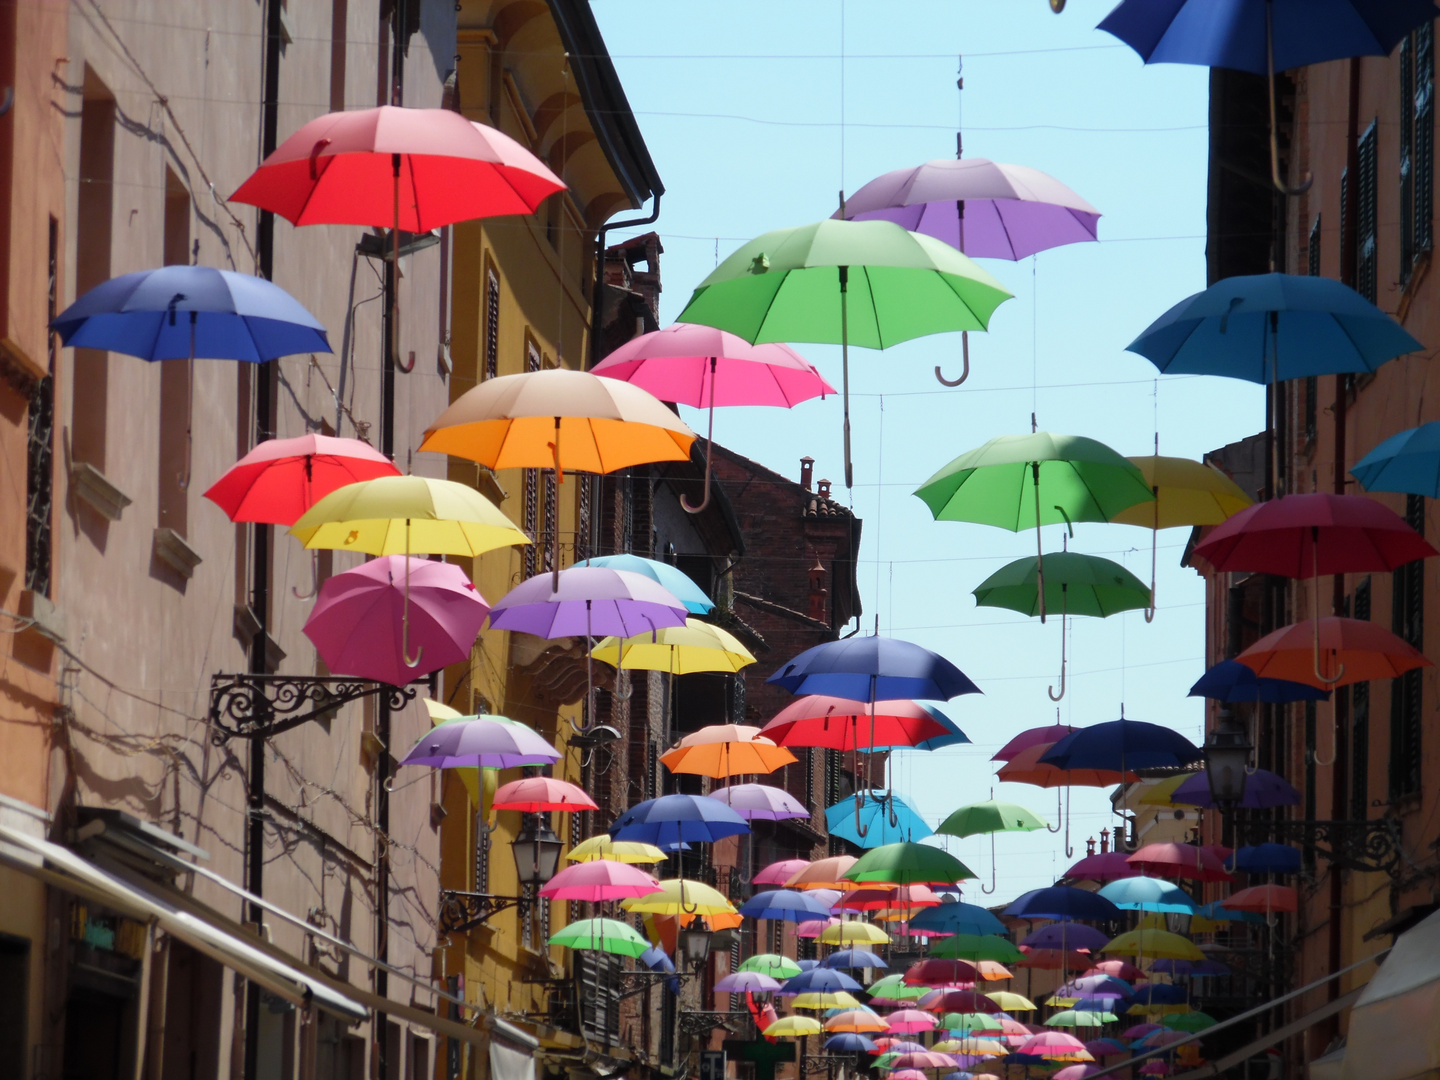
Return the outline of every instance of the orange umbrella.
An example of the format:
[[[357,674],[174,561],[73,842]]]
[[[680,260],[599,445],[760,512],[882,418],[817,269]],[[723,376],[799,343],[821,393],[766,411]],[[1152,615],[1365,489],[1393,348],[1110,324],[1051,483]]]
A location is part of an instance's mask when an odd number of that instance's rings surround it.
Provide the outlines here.
[[[1229,881],[1233,879],[1225,870],[1221,859],[1212,851],[1195,845],[1171,842],[1150,844],[1141,848],[1129,857],[1128,862],[1146,874],[1175,879],[1183,878],[1205,882]]]
[[[1359,682],[1394,678],[1408,671],[1433,664],[1421,652],[1374,622],[1330,616],[1318,619],[1318,629],[1311,623],[1288,625],[1261,638],[1236,658],[1262,677],[1294,681],[1323,689]],[[1317,674],[1317,664],[1322,675],[1339,672],[1338,680],[1328,681]],[[1318,633],[1318,662],[1316,656],[1314,633]]]
[[[1230,910],[1268,914],[1275,912],[1295,912],[1298,908],[1298,895],[1293,887],[1268,884],[1244,889],[1221,901],[1220,906]]]
[[[843,875],[858,861],[855,857],[847,855],[838,855],[815,861],[795,874],[785,883],[785,887],[803,890],[820,889],[838,889],[842,891],[849,891],[856,888],[856,883],[842,879]]]
[[[745,774],[767,774],[798,760],[790,751],[759,735],[760,728],[746,725],[725,724],[708,726],[682,738],[676,746],[659,758],[673,773],[695,774],[719,779]]]
[[[1090,769],[1065,770],[1049,764],[1040,762],[1039,758],[1050,750],[1054,743],[1040,743],[1028,747],[1002,766],[997,772],[997,779],[1006,782],[1023,783],[1046,788],[1069,786],[1085,786],[1104,787],[1123,782],[1134,782],[1140,778],[1134,773],[1123,774],[1117,771]]]

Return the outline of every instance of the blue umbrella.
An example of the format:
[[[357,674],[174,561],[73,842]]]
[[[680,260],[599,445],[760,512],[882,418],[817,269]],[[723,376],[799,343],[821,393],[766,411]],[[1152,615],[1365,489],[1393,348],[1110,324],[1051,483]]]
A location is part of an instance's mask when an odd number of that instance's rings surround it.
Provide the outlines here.
[[[104,282],[81,296],[52,322],[64,345],[122,352],[148,361],[199,358],[262,362],[290,354],[332,351],[323,326],[287,292],[263,278],[206,267],[177,265],[123,275]]]
[[[1134,991],[1128,1012],[1139,1013],[1146,1011],[1149,1006],[1161,1006],[1186,1004],[1189,999],[1189,992],[1185,987],[1172,984],[1149,984]]]
[[[787,980],[779,993],[789,996],[814,992],[820,993],[853,992],[863,991],[861,984],[843,972],[835,969],[817,966]]]
[[[1399,433],[1381,442],[1349,470],[1365,490],[1413,494],[1440,498],[1440,422],[1431,422]]]
[[[675,794],[644,801],[624,812],[609,828],[609,835],[616,840],[637,840],[663,847],[680,844],[688,841],[711,842],[729,836],[751,832],[750,827],[735,811],[721,801],[702,796]]]
[[[1098,890],[1098,895],[1106,898],[1122,909],[1183,914],[1194,914],[1196,905],[1191,897],[1175,884],[1163,879],[1140,875],[1110,882]]]
[[[1068,886],[1053,886],[1028,892],[1020,897],[1004,910],[1005,915],[1023,918],[1075,919],[1105,921],[1121,921],[1124,917],[1123,912],[1111,901],[1093,892]]]
[[[1004,936],[1009,930],[994,914],[982,907],[959,901],[954,901],[926,909],[914,915],[909,921],[911,930],[923,930],[936,933],[999,934]]]
[[[1192,767],[1204,760],[1201,750],[1177,732],[1159,725],[1138,721],[1120,719],[1083,728],[1064,736],[1039,758],[1039,762],[1063,769],[1090,769],[1126,772],[1135,769]]]
[[[1155,321],[1126,348],[1145,357],[1164,373],[1226,376],[1262,384],[1319,375],[1373,372],[1386,361],[1423,347],[1391,317],[1348,286],[1328,278],[1277,274],[1229,277],[1179,303]]]
[[[715,604],[690,577],[672,565],[627,553],[584,559],[574,565],[600,567],[639,573],[657,582],[678,598],[689,612],[698,615],[704,615],[715,609]]]
[[[913,808],[901,796],[871,791],[857,811],[857,796],[851,796],[825,810],[828,832],[866,849],[903,841],[917,841],[932,835],[933,831]]]
[[[860,969],[865,968],[888,969],[888,964],[874,952],[863,949],[852,948],[834,952],[823,962],[823,966],[838,969]]]
[[[775,889],[757,893],[744,903],[738,910],[741,915],[756,919],[782,920],[796,922],[827,918],[831,915],[829,906],[822,903],[808,893],[786,889]]]
[[[858,751],[863,753],[887,751],[897,749],[933,750],[960,744],[969,744],[973,741],[946,715],[934,706],[921,702],[917,702],[935,721],[947,729],[947,733],[913,744],[896,744],[882,745],[877,743],[873,748],[868,745],[855,747]]]
[[[815,959],[803,959],[795,961],[803,971],[809,971],[818,967],[820,962]]]
[[[1238,848],[1225,863],[1225,868],[1232,871],[1237,870],[1249,873],[1272,874],[1288,874],[1299,873],[1302,868],[1302,856],[1299,849],[1282,844],[1266,842],[1259,845]]]
[[[640,955],[639,959],[650,971],[672,972],[676,970],[673,961],[660,947],[656,946],[647,950]]]
[[[1222,906],[1218,900],[1201,906],[1196,909],[1194,915],[1215,922],[1233,922],[1264,923],[1266,919],[1263,913],[1235,911]]]
[[[848,1032],[832,1035],[823,1042],[823,1049],[834,1052],[860,1052],[872,1054],[877,1052],[877,1047],[873,1041],[861,1034]]]
[[[979,693],[979,688],[952,663],[936,653],[906,641],[872,636],[850,638],[814,646],[789,661],[766,681],[797,694],[820,694],[867,702],[897,699],[947,700],[964,694]]]
[[[1331,692],[1302,683],[1258,676],[1254,670],[1237,660],[1224,660],[1212,666],[1191,688],[1188,695],[1228,702],[1260,702],[1272,704],[1286,704],[1294,702],[1328,700]]]

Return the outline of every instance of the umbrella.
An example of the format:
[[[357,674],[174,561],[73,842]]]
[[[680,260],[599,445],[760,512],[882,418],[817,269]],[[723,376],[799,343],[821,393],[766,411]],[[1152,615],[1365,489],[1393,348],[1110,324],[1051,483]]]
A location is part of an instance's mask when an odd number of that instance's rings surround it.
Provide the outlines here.
[[[887,1018],[888,1030],[893,1033],[902,1034],[923,1032],[932,1030],[936,1027],[938,1022],[936,1017],[930,1013],[914,1009],[901,1009],[890,1014]]]
[[[817,916],[824,917],[829,916],[829,908],[805,893],[792,890],[778,889],[758,892],[738,908],[741,915],[756,919],[782,920],[796,922],[809,920]]]
[[[1191,897],[1176,885],[1158,878],[1141,875],[1122,879],[1109,883],[1098,890],[1098,894],[1112,901],[1119,908],[1129,910],[1151,911],[1190,915],[1195,911],[1196,905]]]
[[[1108,899],[1086,890],[1065,886],[1052,886],[1024,894],[1005,909],[1004,914],[1014,917],[1030,919],[1040,918],[1066,920],[1080,919],[1100,921],[1121,921],[1124,917],[1121,911]]]
[[[585,862],[600,859],[607,859],[630,864],[652,864],[664,861],[668,856],[657,847],[643,842],[614,840],[606,833],[585,840],[571,848],[565,856],[566,861]]]
[[[1045,1026],[1056,1028],[1077,1028],[1102,1027],[1105,1023],[1114,1022],[1118,1018],[1112,1013],[1104,1010],[1098,1011],[1067,1009],[1054,1014],[1045,1021]]]
[[[503,785],[496,790],[491,800],[492,810],[512,810],[524,813],[536,813],[554,811],[570,812],[599,809],[597,804],[583,789],[572,783],[546,776],[524,777]]]
[[[741,246],[702,281],[678,319],[725,329],[751,342],[800,341],[842,345],[846,485],[853,488],[848,409],[848,344],[879,349],[933,333],[986,329],[994,309],[1011,296],[995,279],[951,246],[884,221],[829,221],[769,232]]]
[[[1067,1066],[1053,1074],[1054,1080],[1086,1080],[1090,1077],[1102,1071],[1098,1065],[1081,1063]],[[1088,1041],[1083,1044],[1086,1050],[1094,1056],[1105,1056],[1106,1051],[1113,1054],[1126,1052],[1122,1044],[1119,1050],[1115,1050],[1110,1046],[1115,1040],[1098,1040]],[[1102,1052],[1096,1055],[1096,1049]]]
[[[1435,498],[1440,496],[1440,422],[1432,422],[1400,432],[1381,442],[1349,469],[1364,490],[1413,494]]]
[[[857,1033],[844,1032],[828,1037],[821,1046],[828,1052],[861,1053],[874,1054],[877,1049],[874,1042],[862,1035]],[[831,1030],[827,1022],[826,1029]]]
[[[919,814],[898,794],[871,791],[867,798],[857,795],[846,798],[825,810],[828,834],[853,842],[861,848],[873,848],[900,841],[921,839],[932,835],[932,831]]]
[[[1203,760],[1201,750],[1177,732],[1159,725],[1121,718],[1083,728],[1063,738],[1040,756],[1039,761],[1065,769],[1119,769],[1186,768]]]
[[[549,574],[540,574],[523,581],[493,605],[491,628],[518,631],[548,638],[602,634],[632,635],[652,628],[683,626],[687,616],[680,600],[649,578],[628,572],[595,567],[571,568],[560,573],[558,581]]]
[[[954,901],[917,913],[910,921],[911,928],[943,933],[956,934],[964,933],[980,935],[996,934],[1001,936],[1007,932],[1005,925],[994,914],[982,907],[962,902]]]
[[[1198,907],[1192,920],[1191,927],[1192,932],[1198,932],[1196,920],[1207,920],[1213,923],[1239,922],[1258,923],[1264,923],[1264,916],[1250,913],[1234,911],[1223,907],[1218,900]]]
[[[989,888],[981,887],[983,892],[992,893],[996,886],[996,867],[994,834],[1003,831],[1031,831],[1048,827],[1047,823],[1036,814],[1016,804],[992,800],[961,807],[946,817],[936,831],[941,834],[962,837],[989,833],[991,837],[992,857],[992,884]]]
[[[777,954],[758,954],[748,958],[742,962],[737,970],[741,972],[757,972],[778,980],[785,980],[799,974],[801,970],[795,961]]]
[[[690,613],[697,615],[707,615],[716,605],[690,577],[671,564],[626,553],[620,553],[577,561],[574,566],[589,566],[628,571],[650,577],[680,599]]]
[[[1141,871],[1128,862],[1128,853],[1121,851],[1110,851],[1089,855],[1074,864],[1062,875],[1064,879],[1105,883],[1137,875]]]
[[[1148,1012],[1164,1014],[1168,1013],[1189,1011],[1189,990],[1182,986],[1166,984],[1151,984],[1135,989],[1132,1001],[1127,1010],[1131,1014],[1139,1015]]]
[[[1058,724],[1027,729],[1011,739],[998,751],[992,756],[991,761],[1009,762],[1031,747],[1042,744],[1051,745],[1061,738],[1079,729],[1071,726],[1057,723]]]
[[[325,580],[303,630],[331,672],[401,686],[446,666],[467,661],[490,607],[458,565],[396,555],[379,558]],[[413,664],[409,661],[408,645],[413,640],[417,646]]]
[[[777,861],[769,864],[753,875],[751,882],[755,885],[768,884],[784,886],[795,875],[811,865],[809,860],[796,858]],[[757,787],[761,785],[739,785],[726,790],[733,791],[745,787]],[[744,816],[743,811],[730,800],[724,800]],[[718,792],[711,797],[720,797]]]
[[[1106,960],[1097,962],[1083,974],[1082,978],[1087,978],[1093,976],[1108,976],[1120,981],[1132,981],[1141,979],[1145,975],[1137,967],[1123,960]]]
[[[890,936],[883,930],[867,922],[851,921],[837,921],[823,927],[817,939],[824,944],[853,946],[858,944],[877,945],[889,944]]]
[[[810,811],[783,789],[755,783],[728,786],[710,791],[709,797],[726,804],[746,821],[763,820],[778,821],[810,818]],[[797,870],[776,871],[762,881],[761,877],[773,868],[793,864],[808,865],[805,860],[786,860],[781,863],[775,863],[761,871],[752,879],[752,884],[783,884]]]
[[[675,966],[673,961],[660,947],[656,946],[649,949],[638,958],[643,965],[649,970],[670,973],[675,972]]]
[[[944,987],[959,984],[973,984],[979,979],[978,971],[975,965],[956,959],[943,959],[931,957],[914,963],[903,973],[902,982],[911,986]]]
[[[1045,788],[1083,786],[1106,787],[1115,784],[1136,782],[1139,778],[1134,772],[1099,768],[1061,767],[1043,760],[1055,744],[1040,743],[1027,748],[997,770],[996,777],[1003,782],[1025,783]]]
[[[549,765],[562,756],[540,735],[523,723],[496,715],[462,717],[440,723],[422,736],[399,765],[425,765],[441,768],[464,767],[511,768],[527,765]]]
[[[636,913],[681,916],[704,916],[733,914],[736,910],[726,897],[714,888],[703,883],[686,879],[666,879],[658,882],[659,890],[642,896],[623,900],[621,905],[625,910]]]
[[[1134,1025],[1126,1029],[1121,1033],[1123,1038],[1135,1040],[1142,1039],[1155,1032],[1163,1030],[1163,1025],[1153,1022],[1147,1022],[1140,1024]]]
[[[540,896],[550,899],[596,902],[643,896],[656,893],[661,889],[659,883],[649,874],[635,866],[609,860],[595,860],[573,864],[560,871],[540,889]]]
[[[1109,941],[1109,936],[1090,926],[1066,920],[1049,924],[1034,931],[1020,941],[1020,945],[1033,949],[1058,949],[1097,950]],[[1102,889],[1099,895],[1106,895]]]
[[[1188,1013],[1165,1016],[1162,1020],[1162,1024],[1167,1028],[1186,1033],[1198,1033],[1216,1025],[1217,1021],[1214,1017],[1201,1011]]]
[[[714,991],[728,993],[773,992],[780,989],[781,983],[772,977],[754,971],[750,972],[734,972],[716,981],[714,985]]]
[[[1049,556],[1049,572],[1044,571],[1041,557],[1021,558],[1002,567],[972,591],[978,606],[1008,608],[1030,616],[1059,608],[1062,618],[1061,676],[1058,693],[1051,687],[1050,699],[1057,702],[1065,693],[1066,651],[1065,618],[1074,615],[1105,617],[1119,612],[1149,608],[1154,592],[1121,565],[1110,560],[1064,550]],[[1040,583],[1043,577],[1045,597],[1040,597]]]
[[[1027,957],[1016,966],[1044,970],[1053,970],[1061,972],[1061,979],[1067,973],[1084,971],[1093,960],[1089,954],[1072,949],[1068,950],[1031,948],[1027,946],[1022,949]]]
[[[1188,939],[1167,931],[1147,928],[1125,932],[1110,941],[1101,951],[1107,953],[1177,959],[1194,960],[1204,960],[1204,954]]]
[[[1091,974],[1087,973],[1064,984],[1057,988],[1051,1000],[1079,1000],[1088,997],[1115,999],[1130,996],[1133,991],[1132,986],[1122,978],[1106,974]],[[1113,965],[1118,962],[1105,962]]]
[[[1147,874],[1153,874],[1171,878],[1182,878],[1204,882],[1225,881],[1232,880],[1223,867],[1221,859],[1203,847],[1197,845],[1169,842],[1146,844],[1130,856],[1130,862]]]
[[[683,626],[671,626],[645,631],[628,638],[607,637],[598,643],[590,655],[617,668],[660,671],[675,675],[708,672],[734,673],[755,662],[755,658],[741,642],[723,628],[688,617]]]
[[[1268,770],[1258,769],[1247,776],[1244,797],[1237,805],[1249,809],[1265,809],[1274,807],[1299,805],[1301,801],[1300,793],[1283,778]],[[1201,770],[1182,782],[1171,795],[1171,803],[1211,808],[1215,806],[1209,787],[1206,770]]]
[[[1028,435],[1000,436],[954,459],[931,477],[913,493],[927,504],[936,520],[965,521],[996,526],[1016,532],[1035,527],[1037,543],[1038,613],[1044,622],[1049,596],[1044,581],[1044,563],[1040,532],[1041,525],[1087,521],[1109,521],[1119,510],[1154,498],[1139,469],[1105,445],[1087,438],[1039,432]]]
[[[842,1011],[831,1016],[825,1022],[826,1031],[856,1033],[885,1031],[888,1027],[887,1021],[866,1006],[862,1008]]]
[[[291,525],[325,495],[349,484],[384,476],[401,475],[391,460],[360,440],[309,434],[295,438],[264,440],[229,469],[203,494],[225,512],[232,521]]]
[[[981,691],[965,674],[939,654],[899,639],[873,637],[855,637],[819,644],[796,656],[765,680],[796,694],[823,694],[871,704],[902,698],[944,700]],[[926,737],[944,733],[931,729]]]
[[[958,1039],[947,1040],[944,1044],[949,1052],[985,1057],[994,1056],[1000,1056],[1008,1052],[1006,1047],[997,1040],[973,1036],[965,1036]],[[943,1044],[937,1043],[937,1047]]]
[[[686,842],[711,842],[728,836],[751,832],[745,819],[724,803],[702,796],[674,794],[643,801],[620,815],[608,830],[613,839],[620,840],[639,840],[661,846]]]
[[[930,1010],[939,1013],[954,1012],[995,1014],[1004,1011],[1002,1006],[990,997],[973,990],[948,990],[943,992],[928,1006]]]
[[[840,855],[817,860],[797,870],[784,884],[788,887],[803,889],[848,889],[853,887],[852,883],[844,880],[843,875],[857,860],[854,856]]]
[[[1002,990],[989,992],[987,996],[1000,1005],[1003,1012],[1010,1013],[1028,1011],[1034,1011],[1038,1008],[1034,1003],[1024,996],[1017,993]]]
[[[952,885],[975,875],[957,859],[937,847],[910,842],[899,842],[881,846],[866,852],[844,875],[845,880],[861,883]]]
[[[791,995],[809,992],[819,992],[862,991],[861,984],[843,972],[818,966],[809,970],[803,971],[787,980],[784,986],[784,993]]]
[[[1263,843],[1258,845],[1238,848],[1225,863],[1226,869],[1243,871],[1247,873],[1274,874],[1284,874],[1299,873],[1302,868],[1302,855],[1298,849],[1278,843]]]
[[[940,1026],[948,1030],[966,1033],[984,1031],[1002,1032],[1002,1021],[992,1015],[981,1012],[954,1012],[943,1014],[940,1018]]]
[[[1273,912],[1295,912],[1298,907],[1298,898],[1295,888],[1272,884],[1266,884],[1240,890],[1220,902],[1221,906],[1231,910],[1265,914],[1267,918]]]
[[[875,980],[869,987],[869,994],[872,1000],[887,1003],[906,1001],[916,1001],[927,994],[930,988],[913,986],[904,983],[903,973],[896,973]]]
[[[1254,502],[1229,476],[1212,465],[1183,458],[1158,456],[1158,434],[1156,434],[1157,455],[1129,458],[1140,469],[1155,498],[1150,505],[1138,504],[1123,510],[1112,519],[1113,523],[1136,525],[1152,529],[1152,568],[1149,605],[1146,611],[1146,622],[1153,621],[1158,533],[1163,528],[1217,525]]]
[[[1288,189],[1280,177],[1275,106],[1274,72],[1349,57],[1389,54],[1408,31],[1435,18],[1430,0],[1390,0],[1356,3],[1352,0],[1326,0],[1320,5],[1299,0],[1270,0],[1220,5],[1183,0],[1152,3],[1145,0],[1124,0],[1098,26],[1134,48],[1147,63],[1180,63],[1237,69],[1268,77],[1272,181],[1281,194],[1298,194],[1310,187],[1309,175],[1298,189]]]
[[[789,408],[805,400],[836,392],[812,365],[785,344],[752,344],[732,333],[709,326],[676,323],[664,329],[642,334],[619,347],[591,369],[596,374],[629,382],[647,390],[661,400],[710,410],[707,447],[712,447],[715,406],[776,406]],[[710,501],[710,455],[707,449],[704,495],[699,506],[692,506],[684,495],[680,505],[691,513],[699,513]]]
[[[882,913],[892,910],[912,911],[927,907],[938,906],[941,902],[937,895],[926,885],[917,884],[904,886],[874,885],[859,887],[838,896],[833,906],[836,911],[873,911]]]
[[[899,744],[895,746],[881,746],[877,744],[873,749],[867,745],[855,748],[864,753],[888,751],[899,748],[911,748],[921,750],[934,750],[956,745],[972,743],[968,735],[944,713],[932,704],[915,703],[934,720],[946,729],[946,733],[922,740],[910,747],[906,744]]]
[[[1231,659],[1214,664],[1191,688],[1188,696],[1204,697],[1229,703],[1238,702],[1260,702],[1272,704],[1287,704],[1291,702],[1329,700],[1329,691],[1294,681],[1258,677],[1253,670],[1237,660]]]
[[[1263,637],[1242,652],[1237,659],[1263,677],[1286,679],[1329,688],[1359,682],[1394,678],[1409,670],[1432,665],[1431,661],[1411,645],[1373,622],[1330,616],[1317,619],[1314,627],[1303,624],[1285,626]],[[1340,675],[1322,680],[1316,673],[1317,668],[1323,671],[1340,671]],[[1317,664],[1314,641],[1317,637],[1320,658]]]
[[[837,950],[822,962],[822,966],[838,969],[856,970],[861,969],[873,969],[886,970],[889,965],[874,952],[864,949],[853,948],[851,949]]]
[[[1127,1047],[1117,1039],[1107,1037],[1103,1037],[1098,1039],[1087,1041],[1084,1046],[1096,1058],[1124,1055],[1129,1052]],[[1083,1080],[1083,1077],[1064,1077],[1063,1080]],[[1093,1066],[1079,1066],[1079,1068],[1093,1069]],[[1056,1080],[1062,1080],[1060,1073],[1056,1073]]]
[[[742,774],[770,773],[798,760],[789,750],[777,746],[770,740],[759,735],[760,728],[744,725],[720,724],[705,727],[681,738],[676,746],[659,758],[672,773],[698,775],[716,778],[727,778]]]
[[[810,1035],[817,1035],[823,1033],[823,1027],[819,1020],[810,1017],[800,1016],[788,1016],[779,1019],[764,1029],[761,1034],[767,1038],[788,1037],[804,1037]]]
[[[1138,800],[1138,805],[1169,807],[1173,806],[1172,795],[1181,785],[1197,774],[1195,770],[1176,773],[1154,782],[1145,790]]]
[[[896,1070],[889,1074],[890,1080],[932,1080],[920,1069],[909,1068],[909,1069],[896,1068],[896,1063],[899,1058],[898,1054],[894,1059],[882,1067]],[[953,1059],[946,1059],[946,1065],[938,1067],[953,1068],[956,1063]],[[876,1062],[876,1068],[883,1068]]]
[[[868,750],[873,740],[875,750],[922,746],[925,740],[943,738],[948,732],[933,711],[916,702],[908,700],[876,701],[873,712],[856,699],[816,694],[803,697],[789,704],[762,728],[762,734],[784,747],[813,746],[843,751]]]
[[[1007,938],[992,934],[957,933],[942,939],[929,950],[931,956],[965,959],[977,963],[988,961],[999,963],[1019,963],[1025,955]]]
[[[576,950],[605,952],[623,956],[638,957],[650,949],[650,943],[628,924],[614,919],[594,918],[573,921],[549,938],[547,944],[565,947]]]
[[[903,1071],[909,1070],[924,1080],[928,1080],[920,1070],[931,1069],[955,1069],[956,1061],[949,1055],[928,1050],[907,1052],[898,1056],[891,1066],[897,1071],[891,1075],[898,1075]],[[934,1018],[926,1016],[933,1028]]]
[[[1059,1032],[1050,1031],[1037,1034],[1019,1047],[1019,1053],[1038,1056],[1050,1061],[1066,1061],[1081,1062],[1094,1060],[1081,1041],[1072,1036]]]

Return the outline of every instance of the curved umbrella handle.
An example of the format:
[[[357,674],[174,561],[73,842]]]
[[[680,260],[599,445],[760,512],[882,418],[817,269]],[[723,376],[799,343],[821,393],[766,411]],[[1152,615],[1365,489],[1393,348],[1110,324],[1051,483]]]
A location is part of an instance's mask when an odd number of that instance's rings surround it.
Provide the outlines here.
[[[970,372],[970,364],[968,348],[968,331],[962,331],[962,344],[963,368],[961,376],[957,379],[952,380],[945,377],[940,366],[936,365],[933,372],[938,382],[945,386],[953,388],[962,384],[968,379]]]
[[[1054,507],[1061,515],[1064,520],[1068,530],[1068,538],[1074,538],[1074,529],[1072,520],[1064,508],[1060,504],[1055,504]]]
[[[413,668],[418,666],[423,655],[423,646],[419,646],[414,657],[410,657],[408,640],[410,595],[410,571],[409,560],[410,519],[406,518],[405,530],[405,574],[404,597],[404,612],[402,620],[402,660],[406,667]]]
[[[1074,851],[1070,842],[1070,805],[1069,801],[1071,788],[1067,787],[1066,792],[1065,839],[1065,850],[1067,858],[1074,857]]]
[[[1266,7],[1266,48],[1269,110],[1270,118],[1269,132],[1272,181],[1276,190],[1283,195],[1292,196],[1301,194],[1309,190],[1313,182],[1313,175],[1308,170],[1301,184],[1294,188],[1288,187],[1281,178],[1278,160],[1278,142],[1276,118],[1272,4],[1267,0]]]
[[[713,429],[715,402],[715,381],[716,357],[711,356],[709,370],[710,378],[710,395],[706,453],[706,462],[702,500],[698,505],[692,505],[685,494],[681,494],[680,503],[683,510],[690,514],[696,514],[708,507],[711,497],[711,458],[713,451]]]
[[[1333,686],[1339,682],[1344,676],[1346,668],[1343,663],[1339,663],[1337,673],[1332,677],[1328,677],[1321,671],[1319,635],[1318,630],[1318,607],[1317,614],[1313,621],[1314,631],[1314,648],[1313,661],[1315,677],[1327,687]]]
[[[1156,593],[1156,577],[1159,519],[1158,484],[1151,487],[1154,498],[1154,518],[1152,526],[1152,571],[1149,604],[1143,613],[1146,623],[1152,623],[1156,613],[1155,597]],[[1158,434],[1157,436],[1157,451],[1158,449]]]
[[[863,797],[860,791],[857,791],[854,801],[855,805],[855,821],[856,833],[863,840],[868,834],[868,827],[863,824],[861,818],[861,810],[863,802]]]
[[[982,893],[988,894],[992,894],[996,891],[997,885],[996,856],[994,832],[991,832],[992,861],[992,879],[990,887],[980,886]]]
[[[1063,825],[1057,824],[1063,820],[1063,807],[1060,790],[1057,787],[1057,811],[1056,815],[1057,825],[1054,827],[1046,826],[1046,831],[1052,834],[1059,834],[1062,830]]]
[[[1332,696],[1331,702],[1332,720],[1332,752],[1329,760],[1325,760],[1320,757],[1318,751],[1312,751],[1312,759],[1317,766],[1328,767],[1334,765],[1338,757],[1338,744],[1339,734],[1335,703]]]
[[[293,586],[291,590],[292,594],[296,599],[305,600],[312,599],[317,595],[319,586],[318,577],[318,550],[312,550],[312,582],[308,592],[301,593],[299,589]]]
[[[685,899],[685,890],[683,880],[680,886],[680,908],[683,914],[695,915],[698,911],[699,905],[698,900],[693,906],[688,904]]]
[[[1047,694],[1052,701],[1057,702],[1061,700],[1065,694],[1066,666],[1066,608],[1065,603],[1067,586],[1062,584],[1062,649],[1060,673],[1059,692],[1056,694],[1054,687],[1047,687]]]

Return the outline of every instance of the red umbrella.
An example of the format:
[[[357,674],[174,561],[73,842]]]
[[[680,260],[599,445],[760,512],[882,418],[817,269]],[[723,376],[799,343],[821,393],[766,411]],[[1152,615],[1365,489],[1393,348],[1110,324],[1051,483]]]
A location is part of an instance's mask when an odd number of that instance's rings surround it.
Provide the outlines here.
[[[1147,874],[1175,879],[1182,878],[1207,882],[1230,881],[1234,880],[1224,869],[1222,861],[1213,853],[1195,845],[1178,843],[1155,843],[1144,846],[1129,857],[1129,863]]]
[[[1093,881],[1102,884],[1141,874],[1140,869],[1129,862],[1129,857],[1124,851],[1109,851],[1089,855],[1072,865],[1062,876],[1067,879]]]
[[[1106,960],[1096,963],[1085,971],[1083,975],[1108,975],[1126,981],[1134,982],[1144,977],[1142,971],[1137,967],[1123,960]]]
[[[292,525],[318,500],[345,485],[378,477],[402,475],[399,469],[384,455],[360,440],[311,434],[294,438],[265,440],[243,457],[203,494],[219,506],[232,521]]]
[[[1009,762],[1025,750],[1039,744],[1052,744],[1078,729],[1071,726],[1057,723],[1053,725],[1032,728],[1021,732],[1004,745],[1000,750],[991,757],[993,761]]]
[[[870,747],[910,746],[951,733],[921,706],[910,700],[879,701],[874,703],[873,733],[870,704],[858,701],[822,695],[808,695],[791,703],[761,729],[761,734],[782,746],[822,747],[841,751],[863,749]]]
[[[1296,912],[1298,907],[1298,898],[1296,890],[1292,887],[1269,884],[1248,888],[1238,891],[1220,902],[1220,906],[1230,910],[1266,914],[1267,916],[1273,912]]]
[[[492,802],[493,810],[514,810],[527,813],[545,812],[555,810],[567,812],[598,809],[597,805],[589,795],[577,785],[546,776],[537,776],[518,779],[502,786],[495,792]]]
[[[1015,966],[1046,970],[1062,969],[1062,952],[1058,949],[1036,948],[1025,946],[1019,946],[1020,950],[1026,954],[1025,959],[1018,962]],[[1063,953],[1063,968],[1067,971],[1084,971],[1093,964],[1094,958],[1089,953],[1074,950]]]
[[[950,959],[929,958],[911,965],[903,975],[902,982],[908,986],[942,986],[954,983],[972,983],[981,978],[975,966],[965,961]]]
[[[1319,642],[1319,661],[1315,660],[1309,627],[1301,623],[1283,627],[1262,638],[1236,657],[1263,677],[1295,681],[1323,688],[1371,680],[1389,679],[1432,662],[1415,648],[1374,622],[1337,617],[1326,617],[1318,620],[1314,636]],[[1341,672],[1334,680],[1326,680],[1321,670]]]
[[[949,1012],[976,1012],[992,1014],[1002,1012],[1000,1005],[984,994],[973,990],[951,990],[938,995],[925,1006],[930,1011],[943,1014]]]
[[[929,886],[917,884],[908,886],[866,887],[856,889],[842,896],[835,904],[836,908],[856,911],[881,910],[892,908],[917,908],[938,906],[942,901]]]

